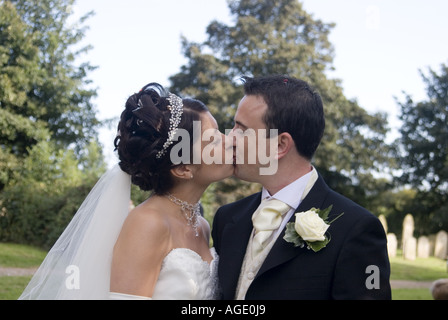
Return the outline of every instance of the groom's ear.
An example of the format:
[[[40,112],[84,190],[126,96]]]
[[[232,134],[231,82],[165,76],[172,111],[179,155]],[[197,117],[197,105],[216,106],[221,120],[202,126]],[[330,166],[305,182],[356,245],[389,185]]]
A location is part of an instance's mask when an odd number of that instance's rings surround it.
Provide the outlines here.
[[[183,164],[179,165],[178,165],[170,169],[171,174],[176,178],[181,179],[185,179],[189,180],[193,178],[193,172],[191,166]]]
[[[294,141],[292,137],[289,133],[285,132],[279,134],[277,138],[278,143],[277,158],[278,159],[280,159],[287,155],[288,153],[294,145]]]

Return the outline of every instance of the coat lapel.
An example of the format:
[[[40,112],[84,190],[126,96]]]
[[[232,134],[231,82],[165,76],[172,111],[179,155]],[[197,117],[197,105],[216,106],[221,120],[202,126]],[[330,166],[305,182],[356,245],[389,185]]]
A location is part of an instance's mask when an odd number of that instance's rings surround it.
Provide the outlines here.
[[[256,193],[245,205],[240,208],[238,213],[233,218],[232,222],[225,226],[222,237],[226,241],[221,244],[220,261],[226,261],[225,268],[219,268],[219,275],[221,282],[222,290],[224,294],[224,299],[233,299],[235,295],[235,289],[237,285],[248,242],[253,228],[251,219],[253,213],[258,207],[261,201],[261,193]]]
[[[307,249],[298,247],[294,247],[294,245],[285,241],[283,238],[285,234],[286,227],[280,234],[265,260],[258,273],[257,276],[258,277],[268,270],[273,268],[307,251]],[[329,189],[320,175],[308,194],[299,205],[295,212],[307,211],[313,207],[320,208],[322,205],[327,195]],[[294,214],[288,222],[295,222],[295,215]]]

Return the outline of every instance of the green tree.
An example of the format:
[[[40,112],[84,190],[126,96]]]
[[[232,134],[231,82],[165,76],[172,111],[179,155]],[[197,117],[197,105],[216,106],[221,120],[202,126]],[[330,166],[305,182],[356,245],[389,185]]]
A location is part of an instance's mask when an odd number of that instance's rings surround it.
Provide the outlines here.
[[[92,138],[96,138],[100,123],[96,118],[96,111],[91,99],[96,95],[96,89],[87,88],[90,81],[87,77],[88,72],[95,68],[88,63],[80,63],[80,56],[90,50],[90,45],[79,49],[75,47],[84,36],[86,28],[83,24],[90,14],[83,17],[77,22],[70,24],[68,20],[72,13],[73,0],[1,0],[0,45],[0,79],[2,86],[0,93],[0,105],[3,113],[7,112],[19,117],[24,124],[25,119],[48,129],[53,140],[60,148],[73,147],[79,150],[89,143]],[[34,143],[17,134],[12,144],[22,153]]]
[[[86,29],[84,23],[89,14],[75,22],[69,22],[73,0],[0,0],[0,241],[10,241],[28,243],[48,248],[60,234],[106,167],[98,140],[97,130],[101,123],[96,118],[95,109],[91,101],[96,94],[96,89],[92,89],[87,75],[93,68],[90,64],[81,62],[81,56],[90,46],[79,48],[78,42],[83,38]]]
[[[227,1],[234,21],[230,26],[215,20],[207,26],[207,40],[202,43],[189,42],[185,37],[182,41],[184,54],[188,61],[179,72],[171,77],[172,90],[188,96],[193,96],[205,102],[220,124],[221,129],[232,128],[232,121],[237,105],[243,94],[241,84],[238,80],[243,75],[287,74],[308,81],[319,91],[323,99],[327,122],[325,135],[313,162],[332,187],[366,206],[369,200],[390,184],[386,179],[376,179],[374,173],[388,171],[394,164],[390,157],[391,147],[384,142],[385,136],[388,131],[386,115],[380,113],[371,115],[361,108],[356,101],[347,99],[343,94],[340,80],[327,78],[326,72],[333,70],[333,47],[327,38],[334,24],[324,23],[304,11],[301,3],[295,0],[277,0],[273,1],[251,0]],[[218,188],[229,191],[240,190],[236,197],[243,196],[245,192],[241,190],[241,183],[231,180]]]
[[[0,175],[0,191],[6,186],[17,168],[28,155],[28,151],[39,142],[51,140],[58,149],[73,149],[78,160],[82,158],[92,140],[97,141],[97,129],[101,124],[96,118],[96,111],[91,101],[96,94],[96,89],[89,89],[90,80],[87,78],[88,72],[94,69],[89,63],[80,63],[81,57],[91,47],[75,48],[79,41],[83,38],[86,28],[84,24],[90,13],[76,22],[69,22],[73,0],[1,0],[0,5]]]
[[[41,140],[48,138],[49,134],[44,122],[16,113],[27,101],[27,92],[31,90],[33,82],[37,81],[39,71],[37,66],[38,60],[38,50],[33,43],[33,37],[27,32],[27,26],[21,19],[12,3],[1,1],[0,6],[0,173],[0,190],[4,187],[17,165],[17,160],[16,156],[24,153],[27,146],[34,144]]]
[[[400,130],[401,137],[398,141],[401,153],[401,166],[402,174],[398,179],[400,183],[410,185],[418,190],[414,204],[415,209],[414,214],[418,215],[427,232],[434,232],[441,228],[448,229],[448,115],[448,66],[442,63],[439,74],[430,68],[427,76],[421,72],[422,79],[426,85],[427,101],[414,102],[410,95],[406,93],[404,102],[398,102],[401,107],[401,113],[400,118],[403,124]]]

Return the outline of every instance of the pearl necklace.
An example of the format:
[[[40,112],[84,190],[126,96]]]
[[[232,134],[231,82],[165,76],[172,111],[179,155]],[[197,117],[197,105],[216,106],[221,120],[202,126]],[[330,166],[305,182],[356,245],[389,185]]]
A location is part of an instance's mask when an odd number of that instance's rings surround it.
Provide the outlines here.
[[[198,231],[198,229],[200,221],[199,216],[200,218],[200,205],[198,201],[196,204],[192,204],[175,197],[170,193],[165,196],[175,204],[181,207],[181,209],[187,221],[187,225],[191,226],[195,232],[195,236],[197,237],[199,236]]]

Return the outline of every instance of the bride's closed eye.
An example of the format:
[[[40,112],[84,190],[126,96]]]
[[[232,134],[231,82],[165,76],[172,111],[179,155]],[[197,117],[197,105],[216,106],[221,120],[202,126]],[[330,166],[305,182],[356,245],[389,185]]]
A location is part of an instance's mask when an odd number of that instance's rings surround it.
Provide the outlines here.
[[[222,143],[222,133],[217,129],[215,129],[214,134],[212,136],[210,144],[214,146],[218,145]]]

